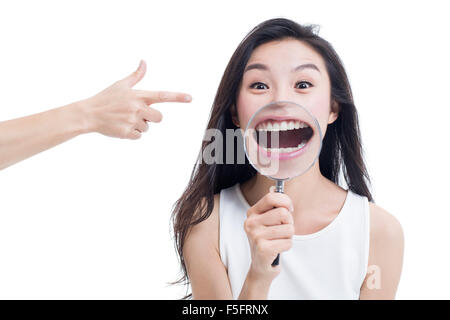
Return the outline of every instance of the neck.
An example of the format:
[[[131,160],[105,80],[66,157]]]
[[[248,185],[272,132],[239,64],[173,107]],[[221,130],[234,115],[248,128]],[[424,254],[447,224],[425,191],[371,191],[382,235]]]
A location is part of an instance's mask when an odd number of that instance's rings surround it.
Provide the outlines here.
[[[305,215],[309,212],[314,212],[312,209],[322,202],[327,193],[330,192],[335,185],[321,174],[319,164],[317,161],[308,171],[301,175],[285,182],[284,187],[284,193],[288,195],[293,202],[295,215],[300,216]],[[269,192],[269,188],[276,185],[276,181],[268,178],[258,173],[255,177],[246,182],[242,186],[242,191],[248,202],[252,206],[260,199]]]

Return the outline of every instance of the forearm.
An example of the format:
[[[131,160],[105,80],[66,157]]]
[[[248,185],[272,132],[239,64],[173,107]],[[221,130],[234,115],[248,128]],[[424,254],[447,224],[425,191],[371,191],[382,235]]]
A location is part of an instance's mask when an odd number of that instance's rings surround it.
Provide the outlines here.
[[[36,114],[16,119],[0,122],[0,170],[43,151],[53,147],[83,133],[87,132],[85,122],[83,118],[83,101],[81,101],[64,106]]]
[[[265,280],[253,275],[251,271],[249,271],[239,296],[238,299],[241,300],[263,300],[267,299],[269,289],[272,281],[270,280]]]

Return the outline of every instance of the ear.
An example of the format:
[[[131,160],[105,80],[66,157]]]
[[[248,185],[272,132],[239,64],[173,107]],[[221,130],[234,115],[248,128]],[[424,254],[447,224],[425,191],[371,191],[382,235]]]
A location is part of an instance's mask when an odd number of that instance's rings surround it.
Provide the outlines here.
[[[238,127],[240,127],[235,104],[233,104],[230,109],[232,120],[233,124],[234,124]]]
[[[339,111],[339,107],[338,103],[334,100],[333,99],[331,106],[331,111],[329,116],[328,123],[329,124],[333,123],[338,117]]]

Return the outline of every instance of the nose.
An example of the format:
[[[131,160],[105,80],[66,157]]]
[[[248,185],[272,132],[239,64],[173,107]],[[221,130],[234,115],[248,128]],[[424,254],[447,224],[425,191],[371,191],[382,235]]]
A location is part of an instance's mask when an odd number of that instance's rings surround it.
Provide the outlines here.
[[[272,97],[271,102],[278,101],[290,101],[298,103],[300,102],[298,98],[300,98],[294,94],[296,93],[292,90],[293,89],[282,87],[284,88],[279,88],[275,91],[274,89],[271,99]]]

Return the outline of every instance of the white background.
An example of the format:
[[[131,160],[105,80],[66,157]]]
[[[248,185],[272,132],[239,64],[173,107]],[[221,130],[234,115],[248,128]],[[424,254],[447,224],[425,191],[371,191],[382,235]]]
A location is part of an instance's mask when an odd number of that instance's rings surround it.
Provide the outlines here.
[[[450,27],[445,1],[285,1],[77,1],[10,1],[0,3],[0,121],[16,118],[54,108],[92,96],[136,69],[141,58],[148,63],[147,74],[135,89],[178,91],[189,93],[194,97],[191,104],[170,103],[155,105],[165,115],[162,123],[153,125],[141,139],[136,141],[115,139],[96,134],[82,136],[0,171],[0,299],[177,299],[185,292],[183,287],[166,285],[177,278],[179,269],[169,225],[171,208],[186,186],[198,152],[215,93],[229,59],[243,37],[258,23],[274,17],[285,17],[301,23],[315,23],[321,26],[320,35],[331,42],[343,61],[350,79],[360,119],[362,138],[376,203],[397,217],[404,229],[405,239],[404,267],[397,295],[399,299],[449,299],[450,261],[448,256],[450,213],[448,206],[448,172],[449,62],[448,34]]]

